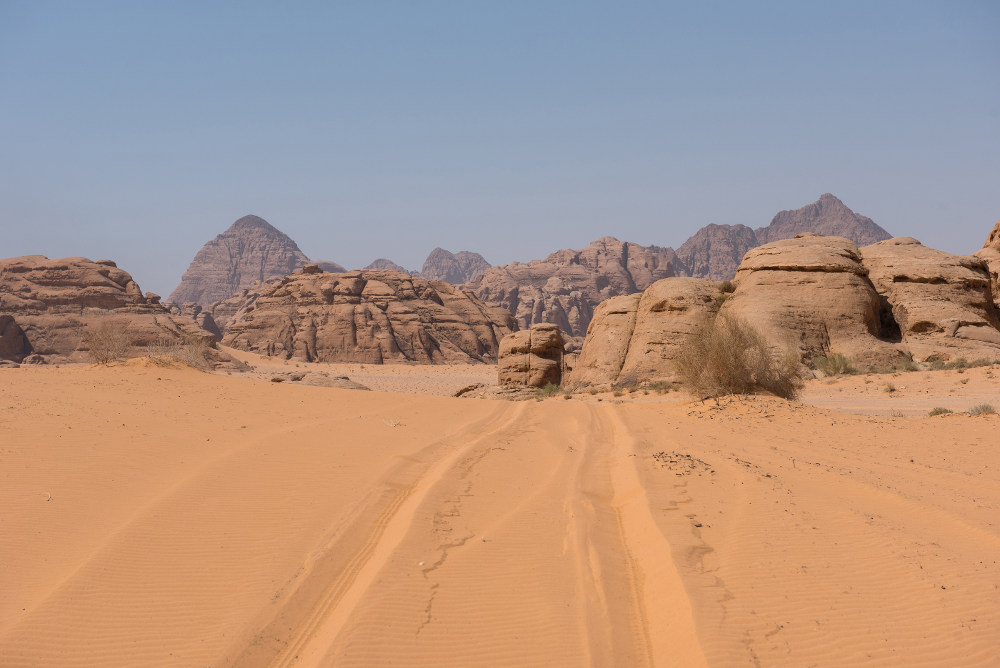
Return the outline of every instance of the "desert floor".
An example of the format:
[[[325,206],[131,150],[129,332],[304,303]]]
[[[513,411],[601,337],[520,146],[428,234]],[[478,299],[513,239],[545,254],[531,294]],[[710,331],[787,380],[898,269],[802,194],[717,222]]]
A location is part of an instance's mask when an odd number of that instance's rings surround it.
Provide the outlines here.
[[[810,381],[801,403],[758,397],[701,403],[680,394],[579,395],[541,401],[507,402],[268,383],[265,372],[233,377],[134,362],[120,367],[0,368],[0,666],[854,666],[996,666],[1000,645],[1000,417],[958,414],[983,400],[1000,407],[1000,368]],[[410,374],[411,380],[364,383],[434,388],[431,370],[367,370],[372,377]],[[469,367],[441,371],[451,388],[484,371]],[[937,405],[957,413],[925,417]]]

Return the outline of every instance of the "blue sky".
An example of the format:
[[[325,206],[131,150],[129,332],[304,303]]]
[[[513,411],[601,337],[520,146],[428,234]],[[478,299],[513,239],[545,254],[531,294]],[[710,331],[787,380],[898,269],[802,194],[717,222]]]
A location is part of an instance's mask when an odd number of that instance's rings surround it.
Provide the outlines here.
[[[431,2],[15,2],[0,0],[0,255],[112,257],[148,290],[169,294],[199,247],[248,212],[261,216],[295,239],[308,256],[358,267],[381,255],[415,268],[434,246],[480,252],[494,264],[527,260],[609,234],[638,243],[676,246],[705,223],[766,225],[778,210],[801,207],[828,191],[890,231],[944,250],[967,253],[980,247],[1000,212],[1000,3],[992,1],[912,2]]]

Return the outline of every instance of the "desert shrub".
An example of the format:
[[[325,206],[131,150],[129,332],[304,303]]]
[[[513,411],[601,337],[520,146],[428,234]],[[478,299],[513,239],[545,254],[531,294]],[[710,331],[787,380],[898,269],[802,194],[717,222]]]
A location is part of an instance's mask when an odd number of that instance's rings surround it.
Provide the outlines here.
[[[561,386],[550,382],[538,390],[538,395],[541,397],[546,398],[564,394],[564,391]]]
[[[720,309],[730,295],[724,293],[715,297],[714,301],[716,309]]]
[[[733,281],[729,280],[725,280],[720,283],[719,288],[720,292],[727,294],[735,292],[736,287]]]
[[[893,371],[910,372],[916,371],[920,368],[910,357],[901,357],[893,363]]]
[[[205,370],[210,366],[208,359],[210,346],[205,338],[191,336],[182,340],[176,339],[160,339],[154,343],[146,346],[145,356],[157,364],[168,364],[174,361],[179,362],[198,369]]]
[[[892,383],[887,383],[884,388],[885,393],[891,393],[889,394],[896,392],[897,390],[896,386]]]
[[[984,404],[979,404],[969,409],[969,414],[973,416],[982,415],[991,415],[996,414],[996,411],[992,405],[987,403],[982,403]]]
[[[935,416],[945,414],[949,414],[953,412],[950,409],[942,407],[935,407],[929,412],[929,416]]]
[[[652,390],[662,394],[668,393],[674,389],[674,384],[669,381],[657,381],[648,384],[645,389],[646,389],[648,395],[648,390]]]
[[[133,352],[133,336],[127,322],[115,320],[106,320],[94,329],[88,329],[83,339],[96,363],[101,364],[107,364],[127,358]]]
[[[801,380],[798,354],[789,348],[779,358],[773,354],[763,336],[743,319],[723,314],[688,338],[682,346],[675,364],[679,375],[691,391],[702,396],[718,396],[726,394],[745,394],[761,389],[786,398],[794,398]]]
[[[824,356],[819,356],[813,359],[813,364],[815,368],[823,373],[827,376],[831,376],[847,374],[854,374],[858,372],[854,367],[850,358],[840,353],[831,353],[830,355]]]
[[[616,397],[620,397],[624,395],[624,392],[620,390],[617,390],[613,392],[613,396]]]

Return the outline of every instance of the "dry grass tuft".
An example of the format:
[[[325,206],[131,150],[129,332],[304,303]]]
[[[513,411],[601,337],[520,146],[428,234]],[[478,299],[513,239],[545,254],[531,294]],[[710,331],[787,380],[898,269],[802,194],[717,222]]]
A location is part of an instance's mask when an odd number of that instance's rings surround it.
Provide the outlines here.
[[[95,362],[99,364],[108,364],[126,359],[133,351],[133,336],[127,322],[123,320],[112,319],[103,321],[98,327],[89,330],[84,334],[83,340]]]
[[[800,359],[797,352],[787,348],[779,357],[774,355],[763,336],[743,319],[722,314],[689,338],[681,348],[676,364],[678,374],[691,391],[700,396],[719,396],[729,394],[747,394],[760,389],[785,398],[794,398],[801,383]]]

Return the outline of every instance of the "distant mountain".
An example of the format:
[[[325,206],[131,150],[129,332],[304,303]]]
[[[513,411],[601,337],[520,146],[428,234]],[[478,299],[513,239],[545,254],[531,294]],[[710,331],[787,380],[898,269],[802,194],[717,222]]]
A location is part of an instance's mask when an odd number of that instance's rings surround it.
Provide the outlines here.
[[[292,239],[258,216],[248,215],[237,220],[224,232],[205,244],[198,252],[167,301],[177,304],[195,302],[207,308],[214,303],[226,299],[257,282],[288,275],[311,262]],[[332,271],[344,271],[342,266],[324,261],[322,265]]]
[[[492,266],[480,254],[467,251],[452,253],[439,247],[430,253],[424,263],[420,273],[421,277],[430,280],[442,280],[457,285],[473,280]]]
[[[609,297],[640,292],[657,280],[673,276],[672,262],[676,257],[672,249],[623,242],[613,237],[604,237],[579,250],[566,249],[551,254],[545,259],[492,267],[467,285],[485,302],[502,306],[515,315],[520,329],[525,329],[536,323],[545,322],[555,323],[570,336],[584,336],[596,306]]]
[[[362,269],[365,270],[381,270],[396,271],[412,275],[414,272],[407,269],[386,258],[378,258]]]
[[[890,234],[867,217],[855,213],[836,197],[827,193],[813,203],[796,210],[778,212],[768,226],[753,230],[743,225],[709,225],[702,228],[691,237],[676,251],[679,261],[674,267],[678,274],[716,280],[732,279],[744,255],[751,249],[770,242],[794,237],[798,234],[809,232],[829,236],[845,237],[860,247],[891,238]]]

